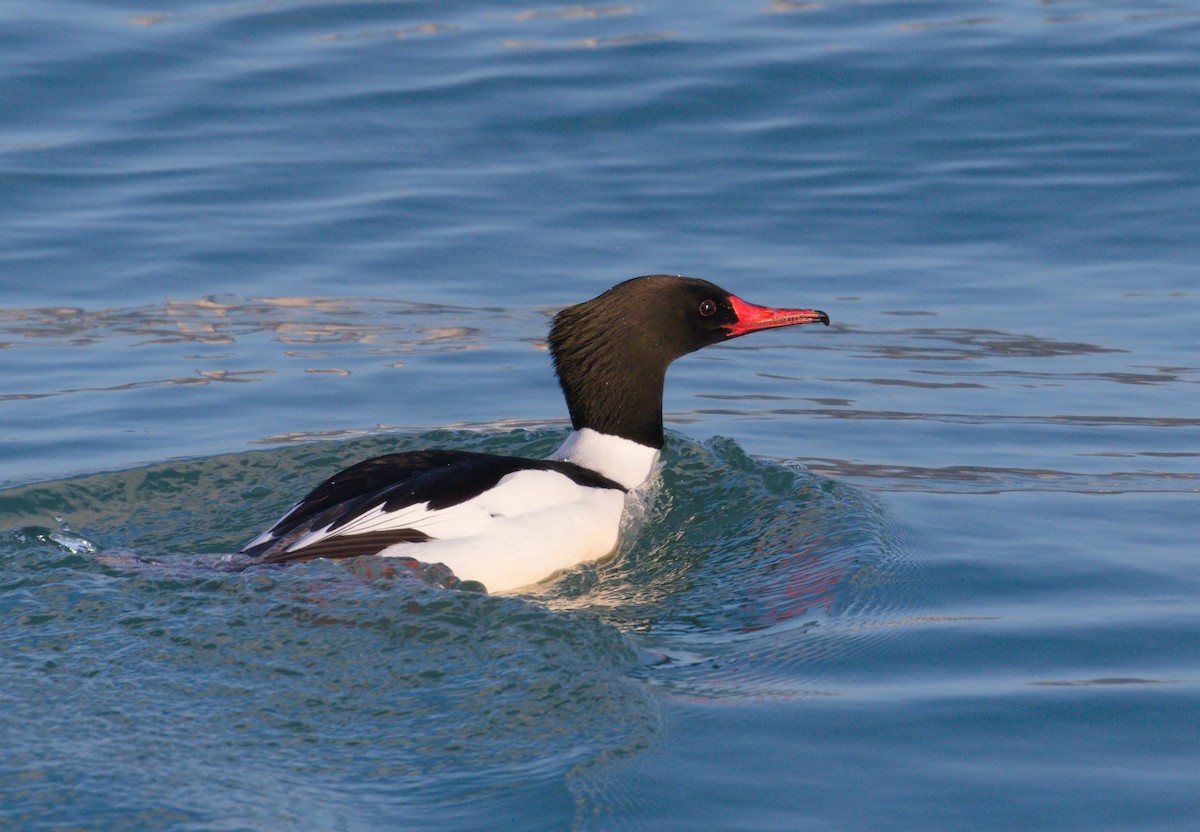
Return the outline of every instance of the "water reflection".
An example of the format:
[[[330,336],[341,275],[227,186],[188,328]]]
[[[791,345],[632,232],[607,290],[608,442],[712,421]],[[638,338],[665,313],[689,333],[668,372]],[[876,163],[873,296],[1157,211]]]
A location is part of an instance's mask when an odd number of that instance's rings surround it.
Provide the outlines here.
[[[165,304],[119,309],[87,310],[75,307],[56,307],[0,309],[0,337],[17,339],[0,344],[4,347],[31,346],[88,346],[107,339],[136,336],[141,344],[179,343],[232,344],[241,336],[264,332],[277,334],[281,343],[313,343],[344,342],[413,345],[449,340],[462,341],[480,333],[480,329],[459,324],[423,328],[406,337],[395,337],[406,328],[395,323],[395,317],[418,316],[467,316],[478,318],[483,310],[432,304],[370,299],[314,298],[287,297],[279,298],[227,299],[208,297],[192,300],[168,300]]]
[[[134,15],[125,20],[129,26],[144,27],[180,24],[226,18],[271,14],[293,8],[331,5],[330,0],[260,0],[256,2],[233,3],[193,12],[158,11]],[[348,43],[377,40],[405,41],[410,39],[453,34],[462,31],[463,25],[432,21],[418,23],[344,32],[332,32],[312,37],[313,41],[321,43]],[[628,3],[603,6],[574,5],[529,9],[503,15],[503,21],[521,24],[536,24],[546,21],[593,21],[598,19],[636,14],[636,8]],[[537,41],[503,38],[501,43],[508,48],[554,48],[587,49],[633,44],[675,37],[675,32],[636,32],[627,34]],[[484,18],[473,27],[470,21],[465,22],[467,27],[494,30],[500,27],[499,16],[486,11]]]
[[[856,343],[855,349],[865,356],[888,358],[907,361],[956,360],[990,357],[1042,358],[1122,353],[1127,350],[1083,342],[1064,341],[1052,337],[1008,332],[992,329],[972,329],[952,327],[920,327],[880,330],[842,326],[837,329],[856,340],[869,339],[864,343]]]
[[[874,491],[922,491],[945,494],[993,494],[1016,491],[1050,491],[1095,494],[1186,492],[1200,492],[1200,474],[1181,472],[1121,471],[1102,473],[1009,467],[993,467],[965,465],[938,467],[864,463],[838,459],[810,458],[802,460],[816,473],[844,479],[867,480]],[[1161,454],[1161,456],[1185,458],[1192,454]]]
[[[259,381],[262,376],[274,373],[270,368],[237,372],[221,370],[196,371],[196,375],[131,382],[107,386],[81,387],[69,387],[50,392],[33,392],[0,394],[0,401],[14,401],[31,400],[85,392],[114,392],[140,389],[150,387],[174,385],[202,385],[216,382],[249,383]]]
[[[109,384],[67,384],[49,389],[42,388],[52,376],[33,373],[28,383],[40,388],[3,392],[0,401],[26,400],[86,392],[111,392],[170,385],[200,385],[218,382],[257,382],[281,370],[277,358],[316,360],[334,357],[346,360],[385,357],[390,368],[405,366],[395,358],[419,351],[447,352],[486,348],[484,333],[497,331],[506,315],[497,311],[387,300],[293,297],[244,299],[207,297],[193,300],[171,300],[161,305],[90,310],[76,307],[0,308],[0,350],[35,350],[31,364],[58,349],[92,348],[84,362],[55,358],[56,368],[79,364],[77,376],[98,377],[85,366],[87,361],[104,363],[104,378],[115,372],[137,373],[136,378]],[[171,373],[178,365],[200,361],[225,364],[216,368],[192,369],[186,374]],[[163,350],[170,347],[238,347],[209,354]],[[351,374],[353,367],[305,367],[308,374]],[[269,365],[247,368],[238,364],[252,352]],[[265,340],[294,349],[261,351],[254,345]],[[138,362],[126,359],[130,348],[141,351]],[[464,318],[480,324],[466,325]]]
[[[687,413],[696,416],[710,415],[733,416],[749,419],[769,419],[773,417],[812,417],[847,420],[926,421],[951,424],[974,425],[1007,424],[1016,425],[1128,426],[1155,427],[1200,427],[1200,419],[1189,417],[1170,417],[1078,414],[1074,415],[1035,415],[871,410],[846,407],[820,408],[794,408],[755,409],[711,408],[691,410]],[[735,400],[753,400],[748,395]],[[687,414],[679,414],[682,422]]]
[[[723,383],[722,365],[686,391],[692,407],[667,407],[666,420],[671,426],[747,420],[798,423],[827,420],[843,424],[872,421],[886,424],[890,460],[853,457],[839,440],[834,452],[799,458],[826,475],[859,480],[872,489],[980,494],[1016,490],[1048,490],[1098,493],[1199,490],[1200,474],[1183,470],[1077,471],[1061,457],[1138,458],[1163,468],[1194,457],[1190,440],[1200,422],[1173,392],[1189,395],[1200,368],[1147,362],[1114,364],[1127,351],[1100,344],[992,329],[923,326],[883,329],[841,324],[832,337],[797,341],[763,339],[725,345],[704,360],[758,368],[758,382],[744,388]],[[0,403],[85,393],[117,393],[150,387],[262,382],[287,370],[291,361],[311,362],[299,377],[316,380],[422,364],[421,355],[495,349],[519,342],[540,349],[549,310],[474,308],[367,298],[282,297],[262,298],[205,297],[130,308],[90,309],[69,306],[0,309],[0,353],[23,351],[20,365],[36,368],[13,378]],[[933,465],[927,457],[928,425],[1004,428],[1005,438],[960,439],[953,465]],[[290,431],[259,438],[255,444],[279,445],[432,427],[426,424],[386,425],[373,423],[313,431]],[[1006,466],[1002,442],[1058,449],[1041,454],[1045,465]],[[559,425],[560,409],[546,410],[547,420],[456,422],[455,427],[505,429]],[[1155,390],[1156,396],[1085,398],[1096,384]],[[87,348],[84,361],[64,357],[60,351]],[[1036,388],[1055,388],[1052,399],[1027,394]],[[816,365],[825,371],[814,378],[803,373]],[[754,351],[754,357],[728,357],[734,351]],[[1175,431],[1167,443],[1159,429]]]
[[[342,42],[369,39],[380,39],[403,40],[418,36],[424,36],[442,34],[457,31],[457,27],[444,24],[432,23],[379,30],[363,30],[351,33],[333,33],[319,36],[314,39],[319,42]]]
[[[476,20],[467,19],[461,25],[432,21],[350,32],[335,32],[312,38],[319,42],[348,42],[375,39],[405,40],[410,38],[457,33],[464,28],[494,30],[507,23],[531,24],[571,22],[591,23],[614,17],[645,15],[647,11],[632,4],[593,5],[567,4],[557,6],[529,8],[515,12],[483,10]],[[1007,15],[972,15],[925,20],[907,20],[881,19],[879,26],[898,33],[932,33],[1037,22],[1046,25],[1093,24],[1102,19],[1106,23],[1130,23],[1196,17],[1200,12],[1189,9],[1132,12],[1102,4],[1088,4],[1066,0],[1082,10],[1036,16],[1023,6],[1015,8]],[[309,7],[323,8],[339,4],[362,6],[372,2],[345,0],[250,0],[216,5],[199,11],[149,11],[131,15],[124,20],[128,26],[150,27],[273,14]],[[631,43],[678,36],[671,32],[650,34],[640,33],[614,37],[599,37],[541,43],[505,40],[507,46],[546,46],[584,48]],[[846,3],[803,0],[769,0],[758,11],[767,15],[837,13]],[[1042,6],[1058,5],[1065,0],[1038,0]],[[393,5],[382,0],[372,0],[379,5]],[[408,17],[408,8],[399,13]],[[686,25],[686,17],[678,21]]]
[[[579,5],[549,9],[526,10],[513,15],[513,19],[519,21],[549,19],[590,18],[615,15],[625,15],[634,13],[634,5],[623,4],[601,7],[592,7]]]

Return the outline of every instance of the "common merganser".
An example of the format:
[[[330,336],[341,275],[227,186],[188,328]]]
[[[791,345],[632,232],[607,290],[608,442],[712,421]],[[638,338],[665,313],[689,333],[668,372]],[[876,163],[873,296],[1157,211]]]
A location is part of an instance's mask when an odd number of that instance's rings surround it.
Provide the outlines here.
[[[459,579],[481,582],[490,592],[519,589],[580,563],[601,558],[615,550],[628,494],[650,480],[664,441],[662,402],[665,375],[670,362],[692,351],[758,330],[830,320],[824,312],[810,309],[774,309],[750,304],[709,282],[681,276],[653,275],[626,280],[592,300],[563,309],[554,319],[548,342],[574,429],[549,459],[532,459],[453,450],[420,450],[371,458],[334,475],[311,491],[271,528],[240,550],[260,564],[375,555],[445,564]]]

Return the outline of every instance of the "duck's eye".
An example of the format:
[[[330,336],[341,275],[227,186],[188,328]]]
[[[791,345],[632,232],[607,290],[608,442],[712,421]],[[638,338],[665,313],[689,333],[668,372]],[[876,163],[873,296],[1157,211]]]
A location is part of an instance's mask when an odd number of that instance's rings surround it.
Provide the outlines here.
[[[700,304],[698,310],[701,315],[705,317],[709,317],[716,313],[718,307],[717,306],[716,302],[710,299],[705,299]]]

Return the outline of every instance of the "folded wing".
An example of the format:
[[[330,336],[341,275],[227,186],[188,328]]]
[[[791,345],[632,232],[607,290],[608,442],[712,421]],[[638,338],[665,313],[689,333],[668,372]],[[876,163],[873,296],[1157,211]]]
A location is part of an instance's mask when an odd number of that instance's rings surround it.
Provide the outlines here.
[[[547,506],[567,497],[572,486],[625,491],[620,485],[590,470],[559,460],[534,460],[461,451],[429,450],[386,455],[361,462],[327,479],[289,510],[271,529],[245,546],[241,552],[269,563],[377,554],[400,543],[419,543],[485,533],[488,521]]]

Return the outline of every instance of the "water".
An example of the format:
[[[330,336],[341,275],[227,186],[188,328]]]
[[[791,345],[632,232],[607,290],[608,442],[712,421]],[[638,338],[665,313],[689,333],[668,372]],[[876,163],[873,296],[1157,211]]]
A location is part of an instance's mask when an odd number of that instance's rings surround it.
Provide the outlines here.
[[[1185,2],[723,3],[536,6],[370,2],[12,3],[0,11],[0,749],[0,828],[175,829],[581,828],[1194,830],[1200,822],[1198,590],[1197,209],[1200,199],[1200,16]],[[229,574],[216,566],[310,486],[338,467],[376,453],[431,446],[537,454],[556,446],[566,428],[543,342],[550,313],[629,276],[660,271],[709,277],[754,302],[826,309],[834,327],[760,334],[680,360],[667,379],[668,466],[618,555],[518,598],[448,591],[378,561]]]

